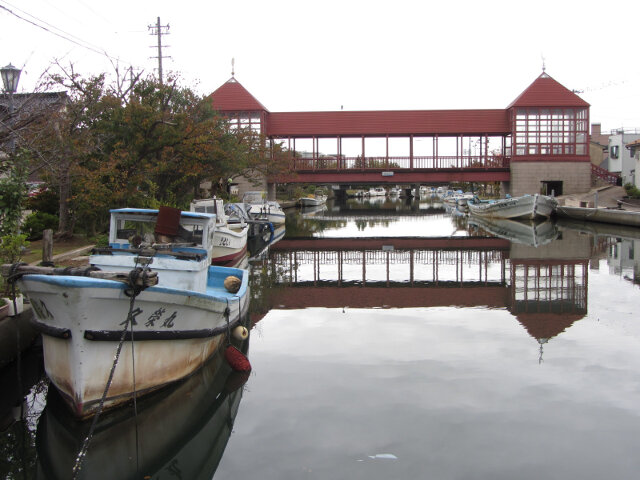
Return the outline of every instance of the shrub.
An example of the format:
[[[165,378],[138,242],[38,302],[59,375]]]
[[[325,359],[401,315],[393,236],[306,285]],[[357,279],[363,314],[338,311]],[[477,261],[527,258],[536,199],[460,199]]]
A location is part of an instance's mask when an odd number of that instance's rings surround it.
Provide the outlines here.
[[[0,264],[13,264],[20,261],[25,250],[29,246],[29,242],[25,240],[27,235],[21,234],[19,235],[5,235],[0,238]],[[11,298],[12,285],[1,276],[0,277],[0,292],[3,297]]]
[[[95,236],[92,240],[96,247],[105,247],[109,246],[109,238],[108,234],[102,234]]]
[[[57,193],[50,189],[42,189],[36,194],[29,197],[26,201],[26,208],[31,210],[57,215],[59,208],[59,199]]]
[[[28,240],[37,240],[42,238],[44,230],[49,229],[55,230],[58,226],[59,220],[57,216],[49,213],[41,212],[35,212],[28,216],[23,225],[22,230],[27,236]]]
[[[627,195],[632,198],[640,198],[640,189],[639,189],[634,185],[630,183],[628,183],[624,185],[625,190]]]

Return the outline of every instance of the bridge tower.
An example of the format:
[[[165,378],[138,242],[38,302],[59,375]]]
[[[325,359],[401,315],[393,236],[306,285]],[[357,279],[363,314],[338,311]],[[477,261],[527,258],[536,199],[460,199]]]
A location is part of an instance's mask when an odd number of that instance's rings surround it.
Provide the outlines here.
[[[209,96],[213,108],[223,115],[228,119],[232,130],[249,129],[258,134],[265,133],[266,121],[269,111],[243,86],[233,76]],[[245,178],[235,178],[240,196],[247,191],[261,189]],[[269,200],[275,200],[275,184],[269,184],[263,178],[262,190],[267,191]]]
[[[510,185],[505,190],[515,196],[541,192],[547,194],[561,195],[589,191],[591,184],[591,169],[589,153],[589,104],[544,72],[510,104],[507,109],[512,134],[511,169]]]

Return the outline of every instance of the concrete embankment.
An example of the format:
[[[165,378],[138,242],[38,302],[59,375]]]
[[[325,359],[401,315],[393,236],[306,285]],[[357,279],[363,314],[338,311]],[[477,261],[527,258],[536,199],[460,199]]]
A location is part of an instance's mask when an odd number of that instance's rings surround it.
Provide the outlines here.
[[[555,213],[558,218],[568,218],[578,220],[636,227],[640,227],[640,200],[626,198],[626,193],[623,187],[615,186],[607,186],[594,189],[587,193],[562,196],[558,196],[558,206]]]

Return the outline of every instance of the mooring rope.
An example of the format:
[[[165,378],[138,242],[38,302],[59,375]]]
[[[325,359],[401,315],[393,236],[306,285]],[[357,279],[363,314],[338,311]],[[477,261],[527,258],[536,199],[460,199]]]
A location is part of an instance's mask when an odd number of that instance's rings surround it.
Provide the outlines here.
[[[231,340],[230,319],[230,315],[231,311],[229,305],[229,301],[227,297],[226,300],[226,307],[224,311],[224,316],[226,320],[227,328],[227,345],[231,345]]]
[[[139,473],[139,445],[138,430],[137,407],[137,391],[136,384],[135,361],[134,336],[133,321],[129,322],[130,328],[131,353],[132,359],[132,372],[133,394],[134,419],[135,429],[136,458],[136,473]]]
[[[92,424],[80,450],[78,454],[72,471],[74,480],[78,478],[99,418],[104,408],[104,403],[113,379],[116,368],[126,336],[127,331],[131,326],[131,339],[133,343],[133,318],[132,315],[136,297],[145,287],[136,287],[135,280],[139,275],[145,275],[146,267],[140,269],[136,264],[136,268],[130,273],[131,289],[126,289],[125,294],[130,297],[129,311],[121,335],[107,382],[97,410],[93,418]],[[137,411],[135,399],[135,367],[134,370],[134,404],[136,419],[136,462],[138,457],[137,418]],[[133,344],[132,345],[132,355],[133,353]]]
[[[11,292],[14,316],[16,325],[16,351],[17,383],[20,396],[22,397],[24,393],[23,390],[22,376],[21,343],[21,338],[16,295],[16,281],[23,275],[16,270],[22,265],[27,265],[23,262],[13,263],[6,281],[11,285]],[[24,402],[21,400],[20,413],[21,421],[23,420],[24,412]]]

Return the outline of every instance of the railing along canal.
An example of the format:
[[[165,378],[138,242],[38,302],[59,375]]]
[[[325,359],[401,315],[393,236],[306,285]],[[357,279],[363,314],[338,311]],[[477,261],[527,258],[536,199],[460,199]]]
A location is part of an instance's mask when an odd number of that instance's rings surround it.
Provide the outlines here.
[[[293,162],[293,169],[297,171],[312,170],[382,170],[392,169],[415,170],[473,169],[508,169],[510,164],[510,158],[502,156],[401,156],[387,157],[383,156],[347,157],[338,158],[330,156],[320,157],[294,157]]]

